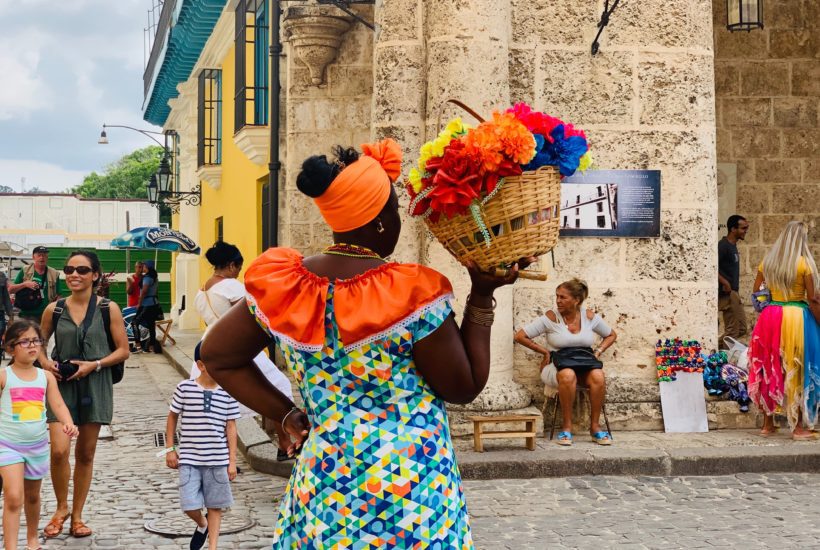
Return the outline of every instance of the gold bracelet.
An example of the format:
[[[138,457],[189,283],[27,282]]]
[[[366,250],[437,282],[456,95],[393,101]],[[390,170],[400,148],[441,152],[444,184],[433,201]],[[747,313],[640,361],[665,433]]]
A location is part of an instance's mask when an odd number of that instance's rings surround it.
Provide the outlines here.
[[[494,310],[497,304],[495,298],[492,298],[493,304],[491,308],[484,308],[476,306],[470,303],[470,295],[468,295],[467,302],[465,305],[464,316],[464,320],[468,321],[474,324],[490,327],[494,321]]]

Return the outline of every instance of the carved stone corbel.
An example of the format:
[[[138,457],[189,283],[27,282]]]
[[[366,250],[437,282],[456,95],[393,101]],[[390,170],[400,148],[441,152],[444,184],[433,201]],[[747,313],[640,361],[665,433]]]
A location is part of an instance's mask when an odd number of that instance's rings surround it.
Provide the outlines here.
[[[344,34],[352,27],[353,17],[329,15],[330,8],[315,6],[306,7],[292,7],[287,10],[284,20],[284,32],[285,40],[289,42],[296,57],[308,68],[312,84],[318,86],[325,82],[325,69],[337,56]]]

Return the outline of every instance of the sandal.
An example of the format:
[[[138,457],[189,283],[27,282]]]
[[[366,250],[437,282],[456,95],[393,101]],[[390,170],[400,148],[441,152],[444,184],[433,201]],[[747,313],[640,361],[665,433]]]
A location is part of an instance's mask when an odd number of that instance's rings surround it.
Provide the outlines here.
[[[758,435],[762,437],[769,437],[773,436],[777,434],[779,430],[780,429],[776,427],[771,430],[767,430],[765,431],[761,430]]]
[[[557,444],[563,446],[571,446],[573,443],[573,437],[571,432],[565,431],[560,431],[557,436]]]
[[[796,441],[812,441],[818,439],[818,433],[812,432],[800,434],[792,434],[792,439]]]
[[[600,445],[607,446],[612,444],[612,440],[610,434],[605,431],[601,431],[591,434],[593,439],[596,443]]]
[[[68,514],[61,518],[57,518],[56,515],[51,519],[44,529],[43,534],[47,539],[54,538],[62,534],[64,524],[70,517],[72,513],[68,513]]]
[[[93,534],[93,531],[82,521],[71,522],[71,526],[69,532],[70,535],[76,538],[80,538],[87,537]]]

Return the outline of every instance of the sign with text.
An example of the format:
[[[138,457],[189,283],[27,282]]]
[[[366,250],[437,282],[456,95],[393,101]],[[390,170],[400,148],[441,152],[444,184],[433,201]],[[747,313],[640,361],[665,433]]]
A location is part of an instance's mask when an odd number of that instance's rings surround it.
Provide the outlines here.
[[[579,173],[561,180],[560,237],[618,237],[651,238],[660,236],[660,189],[661,175],[659,170],[590,170],[583,174]]]

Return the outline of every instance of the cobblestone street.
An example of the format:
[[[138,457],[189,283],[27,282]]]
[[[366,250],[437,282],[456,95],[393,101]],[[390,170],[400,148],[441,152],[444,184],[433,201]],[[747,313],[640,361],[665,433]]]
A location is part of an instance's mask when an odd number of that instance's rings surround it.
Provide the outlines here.
[[[816,510],[820,509],[820,475],[796,474],[742,474],[722,477],[653,478],[597,477],[520,480],[470,481],[465,483],[477,548],[485,549],[626,548],[709,548],[713,547],[776,548],[817,547],[820,534]],[[162,356],[147,354],[131,358],[124,383],[116,387],[115,441],[100,441],[92,490],[85,518],[96,533],[90,539],[74,539],[65,534],[47,543],[46,548],[188,548],[188,537],[174,539],[152,534],[142,528],[147,520],[180,520],[175,473],[165,468],[164,461],[155,457],[153,434],[164,429],[168,399],[179,377]],[[233,485],[236,504],[230,514],[236,519],[249,516],[257,522],[254,528],[220,538],[220,548],[269,548],[277,503],[286,483],[281,479],[253,472],[241,462],[243,472]],[[43,484],[44,511],[40,522],[44,527],[55,507],[49,479]]]

